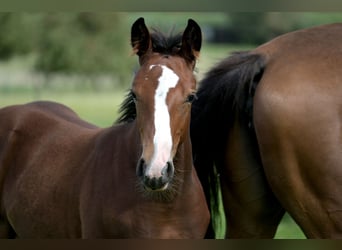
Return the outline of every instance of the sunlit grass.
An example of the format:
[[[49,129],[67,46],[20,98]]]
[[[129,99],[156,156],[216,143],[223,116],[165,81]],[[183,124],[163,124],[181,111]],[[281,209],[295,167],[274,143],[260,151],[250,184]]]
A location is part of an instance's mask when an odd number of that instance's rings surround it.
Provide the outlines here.
[[[306,238],[302,231],[299,227],[288,214],[285,214],[284,218],[283,218],[282,222],[278,227],[277,232],[275,238],[278,239],[304,239]]]
[[[124,90],[101,91],[73,92],[67,92],[41,91],[36,93],[32,90],[23,90],[19,91],[12,91],[0,92],[0,107],[16,104],[21,104],[38,100],[45,100],[59,102],[71,108],[82,118],[89,122],[101,127],[111,126],[118,116],[118,110],[125,94]]]

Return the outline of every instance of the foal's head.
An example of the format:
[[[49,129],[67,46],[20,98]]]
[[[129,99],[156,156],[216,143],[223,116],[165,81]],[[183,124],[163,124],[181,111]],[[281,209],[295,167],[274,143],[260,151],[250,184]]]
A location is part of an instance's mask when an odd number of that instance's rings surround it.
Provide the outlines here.
[[[135,102],[136,110],[136,121],[140,135],[143,149],[141,157],[138,163],[136,171],[137,175],[141,180],[146,190],[153,191],[164,191],[168,189],[169,185],[173,178],[175,170],[173,160],[179,146],[185,140],[189,140],[189,128],[191,103],[195,97],[196,81],[193,72],[195,65],[201,46],[201,30],[197,23],[190,19],[183,34],[177,37],[167,38],[158,33],[150,34],[144,22],[144,18],[140,18],[132,25],[131,36],[131,41],[134,52],[139,56],[139,62],[141,66],[134,79],[131,92]]]

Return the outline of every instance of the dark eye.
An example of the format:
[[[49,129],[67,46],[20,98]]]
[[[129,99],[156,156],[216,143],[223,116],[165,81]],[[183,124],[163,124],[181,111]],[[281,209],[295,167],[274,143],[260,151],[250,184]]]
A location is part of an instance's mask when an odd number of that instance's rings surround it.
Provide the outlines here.
[[[191,93],[193,94],[189,94],[186,100],[186,102],[191,103],[197,99],[197,97],[195,93]]]

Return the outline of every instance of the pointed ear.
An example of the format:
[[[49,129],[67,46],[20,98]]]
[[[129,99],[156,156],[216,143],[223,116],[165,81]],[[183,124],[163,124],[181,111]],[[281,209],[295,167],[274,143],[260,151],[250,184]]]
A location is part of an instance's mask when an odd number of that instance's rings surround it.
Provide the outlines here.
[[[131,31],[131,45],[133,49],[133,52],[139,56],[140,57],[144,55],[151,47],[151,40],[149,31],[146,26],[144,20],[144,18],[140,17],[140,18],[136,20],[132,26]]]
[[[200,50],[201,49],[202,39],[202,35],[201,30],[199,26],[194,20],[190,19],[189,18],[187,26],[183,33],[181,50],[180,51],[181,55],[185,58],[191,63],[195,63],[196,59],[198,59]]]

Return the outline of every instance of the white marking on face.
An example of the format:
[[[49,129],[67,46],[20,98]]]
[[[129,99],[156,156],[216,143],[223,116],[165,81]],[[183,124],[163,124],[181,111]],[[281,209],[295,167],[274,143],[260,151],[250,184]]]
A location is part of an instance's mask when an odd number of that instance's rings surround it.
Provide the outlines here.
[[[170,117],[168,107],[166,101],[168,92],[171,88],[175,88],[178,82],[179,78],[171,69],[164,65],[151,65],[150,70],[154,67],[161,67],[162,71],[161,75],[158,80],[158,85],[155,92],[154,101],[155,108],[154,109],[154,122],[155,132],[153,140],[154,147],[154,151],[149,168],[147,170],[147,174],[153,177],[157,178],[161,176],[161,172],[164,166],[166,166],[167,162],[172,160],[171,158],[172,144],[172,140],[170,124]]]

